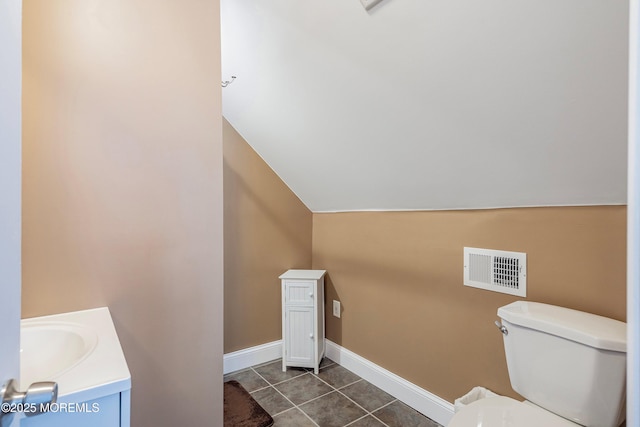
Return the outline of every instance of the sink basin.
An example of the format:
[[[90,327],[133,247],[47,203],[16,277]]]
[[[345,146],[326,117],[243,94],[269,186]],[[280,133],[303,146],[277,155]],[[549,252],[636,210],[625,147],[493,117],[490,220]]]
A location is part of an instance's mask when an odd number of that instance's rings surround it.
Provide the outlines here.
[[[58,377],[68,371],[88,357],[95,348],[98,342],[98,338],[95,332],[83,325],[64,322],[36,322],[21,326],[21,347],[20,351],[21,379],[21,388],[26,389],[31,383],[41,381],[56,381]]]
[[[46,381],[55,381],[58,385],[57,401],[49,413],[20,419],[18,423],[24,427],[86,427],[111,426],[130,427],[130,413],[131,377],[108,307],[91,309],[31,318],[21,320],[20,379],[20,390],[27,390],[32,383]]]
[[[107,307],[91,309],[25,319],[21,320],[20,381],[20,390],[26,390],[33,382],[52,381],[58,382],[58,402],[84,402],[119,393],[130,393],[131,385],[131,378],[113,322]]]

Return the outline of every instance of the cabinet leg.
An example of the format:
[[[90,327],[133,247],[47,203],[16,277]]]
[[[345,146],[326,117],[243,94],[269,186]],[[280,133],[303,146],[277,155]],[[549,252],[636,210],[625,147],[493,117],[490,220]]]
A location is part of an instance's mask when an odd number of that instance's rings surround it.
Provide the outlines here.
[[[282,371],[285,372],[286,372],[286,364],[283,358],[282,367]]]

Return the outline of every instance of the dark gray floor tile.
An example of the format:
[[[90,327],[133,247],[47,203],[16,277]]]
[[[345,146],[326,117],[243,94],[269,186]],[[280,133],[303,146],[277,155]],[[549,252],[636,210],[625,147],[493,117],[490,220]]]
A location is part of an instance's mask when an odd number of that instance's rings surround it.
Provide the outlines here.
[[[395,401],[372,414],[390,427],[405,427],[409,426],[416,427],[441,427],[439,424],[416,411],[407,405],[399,401]]]
[[[389,403],[395,399],[395,398],[372,384],[364,380],[362,380],[341,389],[340,391],[346,395],[368,411],[372,412]]]
[[[299,410],[295,408],[287,411],[273,417],[274,421],[273,427],[316,427],[314,423],[305,415]]]
[[[344,396],[335,391],[334,392],[311,401],[299,406],[299,408],[311,418],[321,427],[343,427],[347,424],[365,415],[366,412]]]
[[[343,367],[338,364],[334,364],[332,365],[321,369],[318,375],[319,378],[336,388],[340,388],[344,386],[352,383],[359,380],[360,377]]]
[[[261,377],[252,370],[247,368],[247,370],[239,371],[229,374],[224,377],[224,381],[235,380],[239,382],[248,392],[251,392],[270,385],[261,378]]]
[[[370,415],[367,415],[367,416],[358,420],[353,423],[348,425],[348,427],[385,427],[384,424]]]
[[[263,378],[273,385],[292,378],[305,374],[307,372],[304,368],[287,367],[286,373],[282,371],[282,361],[278,360],[258,367],[254,367],[255,371],[259,373]]]
[[[274,386],[290,400],[295,404],[298,405],[320,396],[329,392],[333,389],[310,373],[307,373],[303,375]]]
[[[335,364],[336,362],[326,357],[324,357],[321,361],[320,365],[318,366],[321,368]]]
[[[275,415],[293,407],[293,404],[289,401],[280,393],[272,387],[268,387],[252,393],[253,398],[271,415]]]

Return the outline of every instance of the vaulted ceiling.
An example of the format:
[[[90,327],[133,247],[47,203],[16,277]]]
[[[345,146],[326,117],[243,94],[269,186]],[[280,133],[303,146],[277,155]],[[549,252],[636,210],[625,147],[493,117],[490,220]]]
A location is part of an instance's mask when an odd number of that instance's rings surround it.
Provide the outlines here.
[[[223,92],[223,115],[312,211],[481,208],[523,206],[615,204],[626,203],[626,181],[628,1],[612,0],[386,0],[367,12],[357,0],[221,0],[223,78],[238,77]]]

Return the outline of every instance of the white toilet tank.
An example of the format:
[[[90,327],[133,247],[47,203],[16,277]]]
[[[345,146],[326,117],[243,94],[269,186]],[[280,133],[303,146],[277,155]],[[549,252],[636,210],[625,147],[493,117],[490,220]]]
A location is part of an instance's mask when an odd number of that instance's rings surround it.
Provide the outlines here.
[[[609,318],[551,305],[518,301],[498,309],[498,314],[507,330],[504,340],[509,375],[513,389],[530,402],[579,424],[590,427],[617,427],[625,420],[626,376],[626,324]]]

